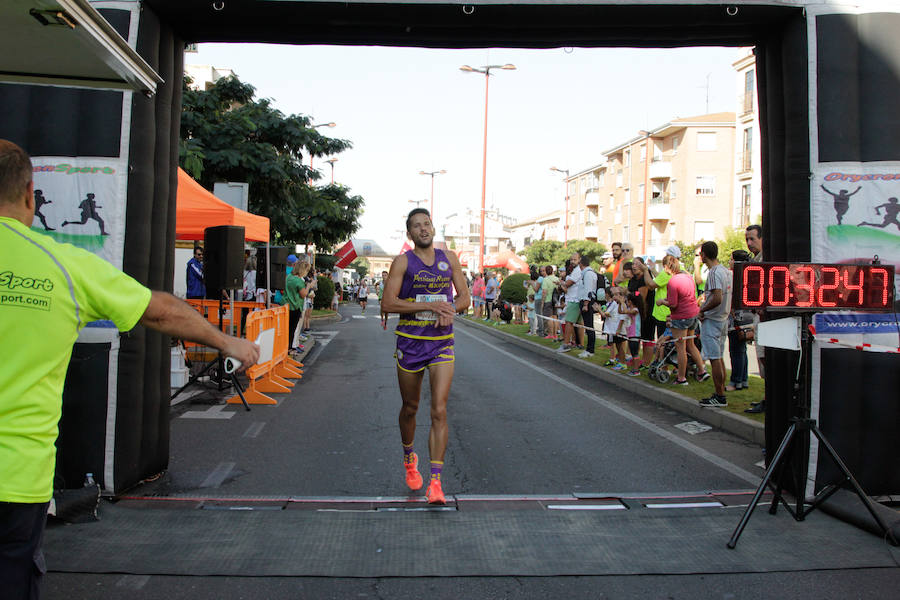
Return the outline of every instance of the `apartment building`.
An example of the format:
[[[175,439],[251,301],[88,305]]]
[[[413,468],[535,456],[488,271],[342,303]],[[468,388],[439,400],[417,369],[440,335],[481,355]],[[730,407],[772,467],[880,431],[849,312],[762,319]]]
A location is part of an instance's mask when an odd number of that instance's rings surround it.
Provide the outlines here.
[[[610,245],[614,241],[631,242],[639,255],[662,255],[665,247],[676,241],[695,242],[723,237],[726,229],[733,226],[733,206],[735,179],[735,113],[715,113],[693,117],[675,119],[623,142],[605,151],[600,163],[571,175],[568,179],[568,212],[563,218],[568,220],[568,239],[586,239]]]
[[[562,219],[563,213],[562,207],[560,209],[531,218],[519,221],[508,227],[510,233],[512,245],[516,252],[521,252],[532,243],[543,240],[557,240],[562,241],[563,237]]]
[[[759,145],[760,135],[756,86],[756,63],[752,48],[742,48],[740,58],[732,64],[737,74],[737,90],[735,168],[735,192],[732,223],[734,227],[743,228],[759,219],[762,213],[762,201],[760,153]]]
[[[479,256],[481,227],[480,216],[480,211],[467,208],[442,217],[438,238],[443,238],[447,247],[455,251],[464,267],[474,268],[479,261],[476,257],[472,262],[470,258]],[[515,219],[501,213],[497,208],[490,208],[485,210],[485,254],[496,253],[513,248],[510,227],[516,223]]]
[[[192,82],[190,87],[195,90],[207,90],[221,78],[235,75],[232,69],[224,68],[218,68],[208,65],[204,65],[184,64],[184,73],[192,78]]]

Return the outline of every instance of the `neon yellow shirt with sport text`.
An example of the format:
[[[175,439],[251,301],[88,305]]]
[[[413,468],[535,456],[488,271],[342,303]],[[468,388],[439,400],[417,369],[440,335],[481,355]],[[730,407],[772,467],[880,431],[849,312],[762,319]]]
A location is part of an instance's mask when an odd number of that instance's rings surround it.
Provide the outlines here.
[[[148,306],[151,294],[150,290],[94,254],[36,232],[14,219],[0,216],[0,337],[4,349],[0,361],[0,502],[41,503],[51,499],[59,420],[61,415],[62,392],[69,362],[78,331],[91,321],[111,320],[120,331],[128,331],[136,325]]]

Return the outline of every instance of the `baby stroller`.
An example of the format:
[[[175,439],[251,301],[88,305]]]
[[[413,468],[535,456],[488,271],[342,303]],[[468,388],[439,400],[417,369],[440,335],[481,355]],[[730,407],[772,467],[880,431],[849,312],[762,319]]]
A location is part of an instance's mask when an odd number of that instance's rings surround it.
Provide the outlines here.
[[[661,353],[661,358],[653,361],[648,368],[648,377],[660,383],[667,383],[674,376],[677,371],[677,352],[674,339],[671,339],[664,343]],[[699,381],[698,373],[699,373],[698,367],[688,355],[688,361],[685,378],[693,378]],[[700,350],[700,341],[699,336],[693,339],[695,344]]]

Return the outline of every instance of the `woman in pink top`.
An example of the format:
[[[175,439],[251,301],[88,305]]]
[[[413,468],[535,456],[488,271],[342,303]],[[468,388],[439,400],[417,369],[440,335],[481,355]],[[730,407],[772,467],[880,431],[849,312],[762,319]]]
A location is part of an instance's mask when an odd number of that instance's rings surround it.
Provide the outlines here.
[[[676,346],[678,364],[675,385],[689,385],[685,376],[687,365],[688,354],[699,369],[697,377],[701,382],[709,377],[699,351],[694,344],[693,335],[697,326],[697,317],[699,310],[696,297],[694,279],[682,270],[679,260],[673,256],[666,255],[663,260],[664,269],[672,276],[668,283],[666,298],[657,298],[657,304],[668,306],[671,311],[670,317],[671,323],[670,327]]]
[[[485,282],[482,274],[476,272],[476,276],[472,288],[473,313],[475,318],[482,318],[482,314],[485,304]]]

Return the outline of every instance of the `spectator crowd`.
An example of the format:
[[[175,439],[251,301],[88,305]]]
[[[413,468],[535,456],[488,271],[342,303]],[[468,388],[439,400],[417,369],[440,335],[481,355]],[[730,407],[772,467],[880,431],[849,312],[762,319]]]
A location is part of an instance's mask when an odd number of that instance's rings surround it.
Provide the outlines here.
[[[727,393],[748,389],[748,344],[754,341],[758,316],[749,312],[732,310],[732,269],[735,262],[762,261],[761,227],[753,224],[745,229],[746,250],[736,250],[729,256],[720,256],[718,244],[708,240],[695,246],[692,260],[684,260],[679,246],[669,246],[659,261],[634,255],[632,244],[616,242],[598,270],[592,268],[589,259],[574,252],[564,265],[532,265],[523,305],[510,307],[499,295],[502,278],[495,272],[474,273],[471,284],[474,318],[508,322],[521,316],[530,325],[527,334],[558,342],[557,353],[579,352],[581,359],[593,357],[598,341],[609,349],[610,357],[603,365],[633,377],[645,374],[658,381],[686,387],[691,379],[701,382],[712,378],[714,393],[698,402],[707,407],[727,407]],[[757,357],[760,375],[764,377],[764,351],[758,346]],[[752,404],[745,412],[759,413],[765,410],[764,401]],[[732,368],[730,378],[726,382],[725,348]],[[687,271],[684,265],[693,262],[693,268]]]

